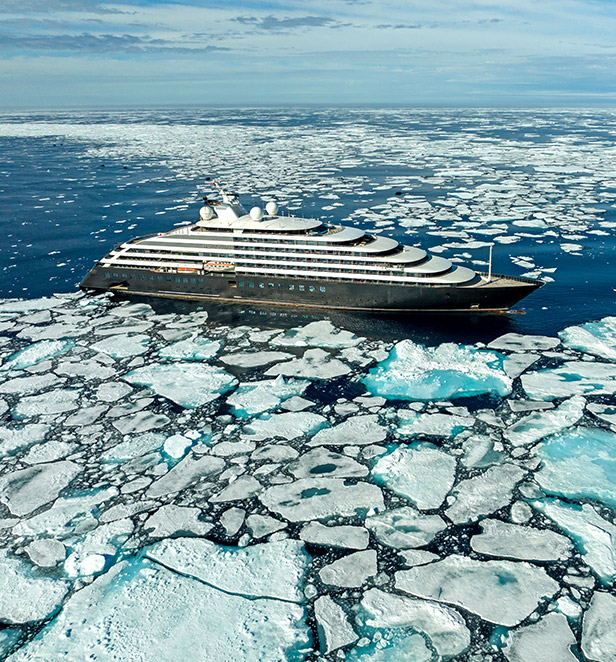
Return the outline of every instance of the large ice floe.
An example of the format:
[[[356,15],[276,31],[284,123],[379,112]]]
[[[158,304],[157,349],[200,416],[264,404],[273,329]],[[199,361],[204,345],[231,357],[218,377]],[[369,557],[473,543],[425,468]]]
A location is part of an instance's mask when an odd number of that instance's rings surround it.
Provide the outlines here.
[[[502,397],[511,392],[511,381],[503,369],[503,357],[494,352],[448,343],[430,348],[419,345],[409,340],[405,340],[398,343],[392,350],[388,358],[377,366],[363,381],[370,392],[391,399],[422,400],[438,400],[465,397],[486,393],[493,393]]]
[[[0,659],[24,662],[43,660],[244,660],[390,662],[476,661],[521,662],[614,659],[614,582],[616,578],[614,362],[610,355],[612,318],[566,330],[557,338],[508,333],[489,344],[422,346],[408,339],[393,345],[360,337],[323,320],[288,329],[219,325],[202,312],[157,314],[149,306],[74,295],[0,306],[0,529]]]

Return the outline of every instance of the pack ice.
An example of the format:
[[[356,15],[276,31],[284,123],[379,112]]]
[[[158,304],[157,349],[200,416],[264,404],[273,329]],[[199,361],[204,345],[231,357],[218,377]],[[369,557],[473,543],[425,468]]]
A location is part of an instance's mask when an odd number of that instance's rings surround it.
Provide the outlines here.
[[[613,359],[609,357],[611,317],[554,338],[507,333],[487,347],[448,343],[431,348],[403,339],[384,357],[385,345],[322,321],[285,329],[220,325],[201,312],[156,314],[149,306],[73,296],[0,308],[2,347],[0,378],[0,530],[3,544],[0,574],[0,655],[12,660],[156,659],[279,660],[347,659],[357,661],[502,659],[533,662],[536,650],[546,659],[570,659],[580,651],[589,659],[612,659],[611,596],[616,573],[614,503]]]

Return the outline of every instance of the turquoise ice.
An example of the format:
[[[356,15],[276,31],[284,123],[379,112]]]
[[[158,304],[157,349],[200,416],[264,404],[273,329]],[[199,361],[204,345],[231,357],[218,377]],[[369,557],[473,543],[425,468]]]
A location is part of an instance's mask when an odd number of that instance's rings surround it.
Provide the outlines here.
[[[535,477],[546,493],[574,499],[595,499],[613,508],[616,507],[616,434],[598,428],[578,427],[553,436],[543,441],[536,452],[543,462]]]
[[[445,343],[435,347],[425,347],[408,340],[402,340],[392,349],[388,358],[379,364],[362,380],[369,392],[391,399],[420,400],[434,400],[474,396],[482,394],[494,394],[502,397],[511,393],[511,380],[504,371],[503,364],[504,357],[499,353],[451,343]]]

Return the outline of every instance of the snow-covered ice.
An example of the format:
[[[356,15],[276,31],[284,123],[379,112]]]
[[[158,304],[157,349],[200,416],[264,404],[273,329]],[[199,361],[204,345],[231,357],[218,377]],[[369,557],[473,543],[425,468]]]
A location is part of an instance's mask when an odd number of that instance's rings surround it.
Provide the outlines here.
[[[360,620],[371,629],[402,629],[420,633],[427,637],[439,656],[453,657],[464,652],[470,644],[470,633],[462,617],[455,609],[432,601],[386,592],[377,588],[372,588],[365,592],[361,603]],[[395,642],[391,643],[386,638],[384,651],[392,653],[386,657],[382,657],[383,662],[388,659],[392,660],[404,660],[405,642],[398,648]],[[379,659],[369,655],[364,660]],[[426,660],[433,659],[431,655]],[[414,660],[415,656],[407,659]]]
[[[610,593],[599,591],[594,594],[588,609],[584,615],[583,622],[581,648],[583,652],[589,659],[599,662],[607,662],[616,658],[616,633],[614,629],[614,624],[616,617],[616,597]]]
[[[543,461],[535,476],[538,483],[547,493],[575,499],[595,499],[616,509],[616,433],[606,431],[598,428],[576,427],[544,440],[536,450],[537,456]]]
[[[556,561],[560,559],[566,559],[572,554],[573,546],[570,540],[566,537],[548,529],[537,529],[527,526],[522,526],[493,519],[485,519],[480,522],[481,533],[473,536],[469,542],[473,550],[484,555],[520,560],[537,561]]]
[[[227,403],[232,406],[234,413],[237,417],[247,417],[277,408],[283,400],[300,395],[305,391],[309,383],[305,380],[290,379],[286,380],[281,376],[275,379],[241,384],[227,399]]]
[[[493,393],[500,396],[508,395],[511,390],[511,381],[502,368],[503,358],[498,353],[447,343],[434,347],[426,347],[404,339],[393,348],[388,358],[371,371],[363,381],[370,392],[391,399],[424,400],[439,400],[464,397],[485,393]]]
[[[122,376],[128,383],[148,386],[156,393],[188,409],[194,409],[210,402],[235,387],[237,380],[220,368],[206,364],[194,363],[175,363],[173,364],[153,364],[136,369]]]
[[[586,504],[581,505],[546,499],[532,502],[533,507],[555,522],[557,526],[571,537],[576,547],[577,551],[581,553],[585,561],[605,583],[612,583],[616,578],[616,526],[599,515],[593,506]]]
[[[402,549],[421,547],[431,542],[435,536],[446,528],[446,522],[438,515],[429,515],[420,513],[409,507],[401,507],[368,517],[365,522],[365,526],[372,531],[376,538],[383,544],[393,548]]]
[[[272,486],[259,495],[259,499],[266,507],[292,522],[328,519],[337,516],[353,516],[357,514],[364,514],[373,509],[383,510],[384,506],[383,498],[380,488],[365,482],[348,483],[344,479],[328,478],[304,478],[292,483]]]
[[[372,470],[372,475],[377,483],[385,486],[414,503],[419,509],[426,510],[438,508],[453,485],[456,473],[456,462],[455,458],[429,444],[422,444],[418,443],[405,447],[399,447],[390,453],[380,458]]]
[[[476,519],[482,515],[490,513],[510,503],[515,485],[523,479],[525,472],[515,464],[505,463],[500,465],[490,467],[475,477],[464,480],[454,486],[452,493],[455,497],[455,502],[446,510],[446,514],[454,523],[464,523]]]
[[[564,346],[611,361],[616,361],[616,317],[606,317],[601,320],[596,322],[590,322],[577,326],[568,327],[559,333]]]
[[[541,660],[541,662],[576,662],[578,659],[572,650],[576,640],[565,616],[557,613],[548,613],[537,622],[515,630],[509,633],[506,647],[503,652],[509,662],[529,662],[533,660]]]
[[[0,553],[0,620],[4,623],[17,624],[46,619],[58,610],[68,590],[66,583],[52,578],[40,573],[22,560],[14,557],[3,549]]]
[[[489,622],[510,626],[517,625],[536,609],[542,600],[551,598],[559,589],[558,583],[549,576],[543,569],[525,562],[515,562],[503,560],[481,561],[458,555],[452,555],[436,562],[396,572],[395,585],[398,590],[420,597],[460,606],[478,615]]]

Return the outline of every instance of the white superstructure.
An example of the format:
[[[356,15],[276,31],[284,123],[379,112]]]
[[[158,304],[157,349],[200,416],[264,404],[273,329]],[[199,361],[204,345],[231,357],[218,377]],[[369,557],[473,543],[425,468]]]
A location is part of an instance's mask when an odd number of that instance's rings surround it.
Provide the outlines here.
[[[222,201],[207,200],[196,223],[165,233],[140,238],[122,243],[99,263],[104,267],[151,269],[163,271],[232,272],[239,276],[269,276],[381,283],[461,285],[477,279],[477,274],[471,269],[453,264],[447,259],[430,255],[423,249],[403,245],[393,239],[369,234],[357,228],[328,224],[319,220],[280,215],[276,203],[268,203],[265,212],[257,206],[247,212],[234,194],[227,193],[217,185]]]

